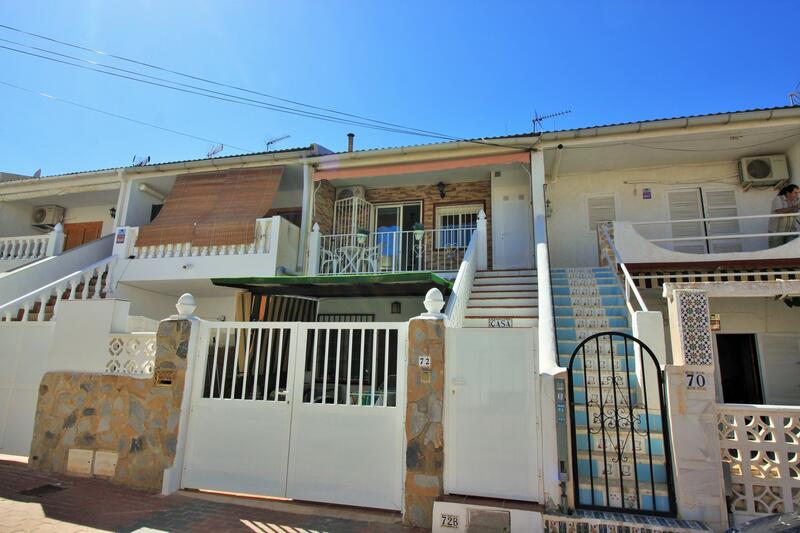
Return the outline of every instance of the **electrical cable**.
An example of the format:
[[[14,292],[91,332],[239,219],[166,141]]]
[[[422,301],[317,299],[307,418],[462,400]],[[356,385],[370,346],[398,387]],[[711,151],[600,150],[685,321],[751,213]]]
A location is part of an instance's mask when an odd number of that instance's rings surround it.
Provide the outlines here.
[[[335,123],[359,126],[389,132],[435,138],[447,141],[466,142],[518,150],[527,151],[527,147],[511,147],[479,139],[465,139],[422,129],[412,128],[331,109],[312,105],[199,77],[147,63],[108,53],[0,24],[1,28],[32,36],[74,48],[136,64],[196,80],[310,108],[329,112],[344,116],[357,118],[374,123],[372,124],[311,112],[256,100],[179,82],[72,56],[6,39],[0,39],[4,42],[81,62],[164,82],[205,92],[203,93],[148,81],[52,58],[0,45],[0,48],[71,66],[165,88],[253,107],[258,107],[308,118],[313,118]]]
[[[292,104],[360,119],[385,125],[434,135],[448,137],[447,135],[432,131],[408,127],[393,123],[369,118],[364,116],[348,113],[329,108],[317,106],[290,99],[285,98],[233,85],[215,81],[210,79],[184,73],[179,71],[140,61],[75,44],[16,28],[11,26],[0,24],[0,28],[2,28],[46,40],[62,45],[127,62],[207,83],[265,97]]]
[[[197,136],[184,132],[160,126],[153,124],[96,108],[68,100],[40,91],[33,90],[4,81],[0,80],[0,84],[19,90],[71,105],[80,108],[134,123],[190,138],[214,144],[220,144],[246,152],[253,152],[251,150],[215,140]]]

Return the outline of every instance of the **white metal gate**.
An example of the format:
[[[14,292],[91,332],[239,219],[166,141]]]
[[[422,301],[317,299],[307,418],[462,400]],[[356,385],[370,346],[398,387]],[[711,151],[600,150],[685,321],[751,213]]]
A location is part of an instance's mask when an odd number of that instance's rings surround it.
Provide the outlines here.
[[[314,501],[392,509],[401,509],[407,323],[298,323],[204,322],[201,327],[200,347],[194,380],[183,480],[184,487],[284,497]]]
[[[445,451],[445,493],[531,501],[541,501],[541,440],[539,418],[539,380],[536,374],[534,342],[536,330],[531,327],[499,330],[446,328]]]

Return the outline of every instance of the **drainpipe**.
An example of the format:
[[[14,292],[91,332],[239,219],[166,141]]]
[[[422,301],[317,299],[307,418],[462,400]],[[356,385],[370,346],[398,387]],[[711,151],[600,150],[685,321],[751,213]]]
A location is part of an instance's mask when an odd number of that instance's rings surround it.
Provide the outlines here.
[[[311,163],[304,161],[303,166],[303,193],[301,217],[300,239],[298,244],[297,271],[301,275],[305,273],[305,263],[306,249],[309,236],[309,224],[311,216],[311,197],[313,188]]]

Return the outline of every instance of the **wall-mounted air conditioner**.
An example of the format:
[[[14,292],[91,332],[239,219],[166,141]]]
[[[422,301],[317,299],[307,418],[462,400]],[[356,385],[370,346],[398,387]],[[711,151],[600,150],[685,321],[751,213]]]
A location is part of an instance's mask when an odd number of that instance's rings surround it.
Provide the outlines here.
[[[44,206],[38,206],[33,209],[31,222],[34,227],[43,229],[50,228],[63,221],[65,209],[63,207],[56,205],[46,205]]]
[[[784,155],[768,155],[764,156],[750,157],[740,159],[739,164],[741,183],[746,189],[752,186],[761,187],[766,186],[770,186],[785,182],[789,180],[788,166]]]
[[[363,200],[365,197],[365,186],[352,186],[349,187],[337,189],[336,194],[336,200],[342,200],[351,198],[355,197]]]

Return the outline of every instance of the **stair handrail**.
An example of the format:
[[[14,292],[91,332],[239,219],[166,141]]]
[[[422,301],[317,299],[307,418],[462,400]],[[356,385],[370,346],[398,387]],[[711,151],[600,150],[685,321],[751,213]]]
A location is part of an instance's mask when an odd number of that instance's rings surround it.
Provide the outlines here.
[[[467,305],[471,293],[477,266],[477,237],[478,231],[477,229],[472,232],[469,244],[465,252],[461,263],[450,295],[445,309],[446,323],[447,327],[456,328],[462,328]]]
[[[635,312],[630,296],[632,292],[642,311],[649,311],[634,281],[622,259],[616,247],[609,231],[609,223],[600,223],[597,228],[598,232],[599,249],[601,254],[601,258],[605,260],[608,265],[613,266],[614,271],[620,270],[623,275],[626,305],[632,317]],[[613,259],[610,254],[609,251],[613,252]]]
[[[93,263],[86,267],[56,280],[0,306],[0,321],[10,322],[12,317],[18,313],[20,308],[24,308],[22,321],[27,321],[30,309],[36,302],[37,296],[41,304],[36,321],[44,321],[46,303],[50,298],[55,290],[56,301],[53,312],[53,319],[68,284],[70,288],[69,300],[79,299],[84,300],[101,298],[101,292],[105,290],[107,297],[111,292],[112,286],[110,262],[117,260],[115,256],[109,256]],[[98,279],[93,291],[89,291],[89,282],[96,272]],[[83,277],[84,285],[80,297],[76,298],[76,289]]]

